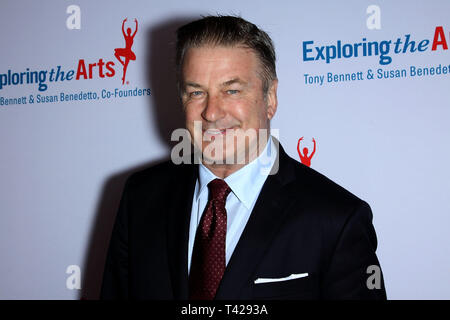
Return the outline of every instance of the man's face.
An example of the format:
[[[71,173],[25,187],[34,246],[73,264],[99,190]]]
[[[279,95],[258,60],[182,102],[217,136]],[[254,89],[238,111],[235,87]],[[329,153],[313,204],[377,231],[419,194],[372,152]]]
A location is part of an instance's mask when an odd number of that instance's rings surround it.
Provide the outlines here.
[[[260,66],[259,59],[251,49],[240,47],[205,46],[196,48],[191,48],[187,51],[182,68],[182,75],[183,87],[182,100],[186,114],[186,126],[194,140],[195,146],[201,150],[204,158],[212,161],[225,163],[227,159],[238,159],[244,154],[246,161],[253,160],[262,150],[265,145],[257,149],[259,133],[259,129],[269,129],[269,122],[275,114],[277,105],[276,90],[278,85],[274,80],[266,97],[264,95],[262,81],[258,73]],[[200,124],[201,132],[195,132],[194,123]],[[255,130],[255,135],[248,134],[250,129]],[[246,132],[247,138],[240,139]]]

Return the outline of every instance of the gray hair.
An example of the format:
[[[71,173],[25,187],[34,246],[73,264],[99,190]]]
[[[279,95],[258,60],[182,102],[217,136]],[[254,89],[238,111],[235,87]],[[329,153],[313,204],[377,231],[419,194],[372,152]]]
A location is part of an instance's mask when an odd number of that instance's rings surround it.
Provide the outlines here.
[[[255,25],[239,17],[229,16],[206,16],[201,19],[191,22],[181,27],[177,31],[176,54],[176,62],[177,82],[180,94],[183,88],[181,70],[185,55],[188,49],[194,47],[200,47],[205,45],[222,46],[231,46],[242,45],[251,49],[255,52],[261,63],[261,69],[259,73],[263,84],[263,92],[265,96],[273,80],[277,79],[275,62],[276,58],[273,42],[266,32],[260,29]]]

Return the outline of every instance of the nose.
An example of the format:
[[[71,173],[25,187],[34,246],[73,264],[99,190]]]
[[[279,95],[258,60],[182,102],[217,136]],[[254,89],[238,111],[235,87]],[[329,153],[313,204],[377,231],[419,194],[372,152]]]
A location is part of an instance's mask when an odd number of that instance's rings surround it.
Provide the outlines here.
[[[202,118],[209,122],[214,122],[224,117],[225,113],[224,111],[222,102],[220,98],[216,96],[210,95],[209,94],[207,99],[205,107],[202,113]]]

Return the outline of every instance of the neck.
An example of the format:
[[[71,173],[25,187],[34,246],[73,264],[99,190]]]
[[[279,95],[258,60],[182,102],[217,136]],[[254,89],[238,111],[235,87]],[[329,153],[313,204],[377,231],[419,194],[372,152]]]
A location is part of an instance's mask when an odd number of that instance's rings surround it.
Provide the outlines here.
[[[207,168],[216,176],[222,179],[224,179],[230,175],[237,171],[249,163],[241,164],[230,165],[228,164],[207,164],[203,161],[203,165]]]

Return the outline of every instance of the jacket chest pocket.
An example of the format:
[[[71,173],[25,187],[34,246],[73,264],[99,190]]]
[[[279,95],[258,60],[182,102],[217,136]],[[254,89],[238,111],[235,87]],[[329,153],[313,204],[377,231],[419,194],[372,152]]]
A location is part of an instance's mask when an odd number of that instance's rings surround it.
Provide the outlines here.
[[[268,282],[262,283],[252,283],[252,294],[255,299],[302,299],[317,299],[315,292],[317,292],[315,285],[315,279],[314,275],[308,275],[308,276],[295,279],[279,281]]]

